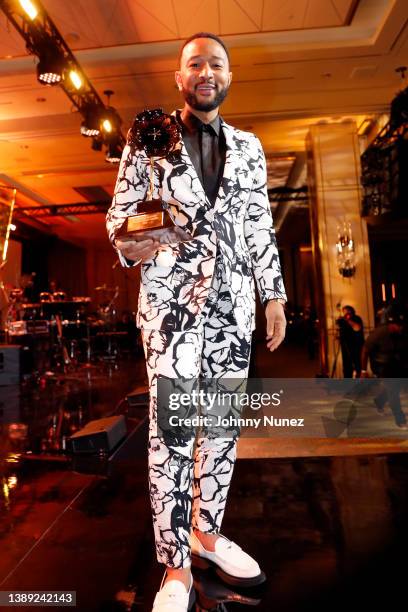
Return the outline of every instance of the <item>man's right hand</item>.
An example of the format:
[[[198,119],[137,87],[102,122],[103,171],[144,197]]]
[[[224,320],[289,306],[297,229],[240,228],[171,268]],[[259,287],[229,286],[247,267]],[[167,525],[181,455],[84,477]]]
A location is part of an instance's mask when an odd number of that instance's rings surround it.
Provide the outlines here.
[[[130,260],[140,262],[152,258],[159,248],[160,246],[160,242],[156,240],[150,239],[140,241],[132,240],[125,240],[118,238],[115,241],[115,245],[124,257]]]

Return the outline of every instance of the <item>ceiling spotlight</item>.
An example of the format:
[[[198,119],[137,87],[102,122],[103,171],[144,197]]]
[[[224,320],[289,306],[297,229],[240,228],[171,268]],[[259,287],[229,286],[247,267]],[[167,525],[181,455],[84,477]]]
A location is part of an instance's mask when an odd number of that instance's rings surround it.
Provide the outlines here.
[[[113,135],[114,132],[119,132],[122,121],[115,108],[110,105],[110,99],[114,92],[113,90],[108,89],[103,91],[107,98],[107,104],[103,113],[102,120],[102,128],[104,132],[108,135]]]
[[[69,72],[69,78],[74,87],[78,90],[82,87],[83,83],[83,80],[81,76],[77,70],[71,69]]]
[[[110,133],[112,132],[113,128],[111,121],[108,119],[104,119],[102,123],[102,127],[105,132]]]
[[[118,139],[114,139],[109,142],[108,145],[105,160],[110,163],[120,163],[123,150]]]
[[[104,109],[102,114],[101,121],[102,130],[108,135],[113,135],[114,133],[119,131],[121,123],[121,119],[116,111],[113,107],[108,107]]]
[[[38,11],[34,4],[29,0],[19,0],[20,5],[31,20],[34,20],[38,14]]]
[[[48,49],[40,54],[40,60],[37,66],[37,77],[40,83],[47,85],[55,85],[60,83],[63,77],[63,73],[65,68],[65,61],[61,54],[53,49]]]
[[[85,111],[85,116],[80,129],[82,135],[86,137],[94,137],[100,135],[101,112],[101,108],[96,105],[92,105],[87,107]]]

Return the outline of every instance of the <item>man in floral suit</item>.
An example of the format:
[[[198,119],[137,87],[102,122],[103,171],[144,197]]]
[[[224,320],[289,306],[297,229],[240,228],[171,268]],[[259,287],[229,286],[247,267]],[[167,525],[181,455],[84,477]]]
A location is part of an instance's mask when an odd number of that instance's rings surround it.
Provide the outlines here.
[[[113,202],[107,216],[108,233],[124,267],[142,263],[137,322],[142,331],[150,387],[149,482],[157,557],[167,568],[153,607],[155,612],[186,611],[192,604],[194,593],[190,568],[192,562],[213,564],[221,578],[234,585],[252,586],[266,579],[257,562],[236,544],[219,533],[236,456],[236,437],[186,439],[183,444],[171,444],[157,433],[157,380],[159,376],[171,378],[247,378],[252,332],[255,326],[255,280],[261,300],[265,307],[268,349],[274,351],[284,338],[286,324],[283,307],[286,300],[267,191],[265,156],[257,136],[228,125],[219,115],[219,106],[226,97],[232,77],[229,67],[229,53],[221,39],[211,33],[198,33],[184,43],[180,57],[180,69],[175,73],[176,84],[184,98],[184,108],[174,113],[181,127],[182,140],[180,153],[155,161],[156,174],[160,177],[157,193],[167,207],[176,225],[190,234],[191,240],[164,244],[151,240],[129,242],[119,238],[117,233],[127,216],[136,214],[138,203],[145,199],[149,185],[149,169],[144,154],[125,146],[119,170]]]

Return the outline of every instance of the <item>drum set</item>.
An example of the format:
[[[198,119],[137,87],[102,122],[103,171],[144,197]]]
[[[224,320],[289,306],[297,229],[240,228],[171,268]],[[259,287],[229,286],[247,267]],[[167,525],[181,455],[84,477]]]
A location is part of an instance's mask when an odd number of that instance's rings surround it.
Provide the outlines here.
[[[119,288],[103,285],[95,288],[99,304],[96,311],[91,312],[91,298],[87,296],[76,296],[69,298],[65,292],[60,290],[53,292],[40,292],[38,303],[25,303],[23,290],[18,288],[10,290],[8,297],[8,306],[5,329],[7,343],[21,345],[25,356],[24,373],[52,371],[60,371],[65,372],[90,367],[101,361],[115,363],[120,353],[122,344],[127,332],[117,329],[118,325],[115,303],[119,295]]]

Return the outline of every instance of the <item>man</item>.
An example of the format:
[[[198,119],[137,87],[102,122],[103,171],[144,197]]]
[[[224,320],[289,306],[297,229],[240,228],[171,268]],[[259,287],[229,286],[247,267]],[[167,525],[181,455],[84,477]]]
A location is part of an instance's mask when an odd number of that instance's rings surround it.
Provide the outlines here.
[[[166,565],[166,572],[155,600],[154,611],[188,610],[192,595],[191,559],[213,562],[220,576],[234,584],[253,585],[265,579],[255,560],[219,533],[236,455],[236,439],[198,439],[176,447],[165,443],[157,434],[157,377],[246,378],[255,316],[254,274],[266,315],[268,349],[274,351],[283,340],[286,324],[283,307],[286,300],[266,186],[266,163],[261,144],[254,135],[237,130],[223,121],[218,112],[231,84],[228,52],[222,40],[210,33],[198,33],[186,41],[181,49],[180,68],[175,75],[177,87],[184,97],[184,108],[175,114],[182,128],[182,148],[180,157],[155,161],[161,180],[157,189],[162,200],[168,204],[177,224],[193,236],[191,241],[163,245],[150,241],[131,243],[115,238],[115,233],[128,215],[136,214],[137,202],[145,198],[148,188],[148,168],[142,154],[132,155],[128,146],[124,150],[112,205],[107,217],[108,232],[123,265],[142,262],[140,295],[137,322],[142,331],[150,388],[149,472],[150,493],[158,560]]]
[[[351,306],[347,305],[342,308],[343,316],[336,320],[340,331],[340,343],[342,352],[343,374],[345,378],[352,378],[355,371],[356,377],[360,377],[361,367],[361,353],[364,342],[364,333],[363,322],[360,316],[357,315],[355,309]]]
[[[401,380],[407,377],[407,357],[408,349],[406,331],[404,330],[405,316],[404,310],[396,305],[391,305],[384,310],[383,317],[383,323],[373,330],[368,336],[363,346],[361,359],[362,363],[361,377],[367,377],[367,367],[369,358],[372,371],[378,378],[382,379],[382,387],[380,392],[374,399],[379,415],[384,415],[384,407],[388,402],[394,417],[395,423],[400,429],[408,430],[406,416],[402,409],[400,395]]]

